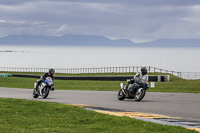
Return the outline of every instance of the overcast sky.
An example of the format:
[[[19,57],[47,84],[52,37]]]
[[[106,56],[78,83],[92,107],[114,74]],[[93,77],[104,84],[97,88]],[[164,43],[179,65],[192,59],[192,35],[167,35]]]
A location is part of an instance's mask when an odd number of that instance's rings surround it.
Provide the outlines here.
[[[19,35],[53,35],[75,34],[94,35],[105,36],[114,39],[119,39],[123,38],[130,39],[134,42],[143,42],[158,39],[177,39],[200,38],[200,0],[0,0],[0,37],[16,34]]]

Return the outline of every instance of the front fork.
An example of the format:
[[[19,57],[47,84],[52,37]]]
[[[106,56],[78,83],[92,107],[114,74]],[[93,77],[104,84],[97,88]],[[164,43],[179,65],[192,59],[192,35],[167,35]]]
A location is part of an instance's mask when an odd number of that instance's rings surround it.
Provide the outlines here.
[[[125,96],[126,94],[126,93],[124,89],[125,88],[121,88],[123,93],[124,93]],[[125,85],[125,87],[126,87],[126,86]]]
[[[122,82],[120,84],[121,89],[125,96],[126,94],[126,93],[124,89],[125,88],[126,88],[126,84],[125,87]]]

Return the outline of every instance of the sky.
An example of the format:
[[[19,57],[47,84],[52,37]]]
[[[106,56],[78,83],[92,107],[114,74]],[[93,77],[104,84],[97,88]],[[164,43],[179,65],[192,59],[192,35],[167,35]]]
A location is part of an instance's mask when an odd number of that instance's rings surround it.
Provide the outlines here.
[[[111,39],[129,39],[135,42],[143,42],[152,41],[158,39],[183,39],[200,38],[200,0],[0,0],[0,37],[11,35],[39,35],[58,36],[70,34],[87,35],[105,36]]]

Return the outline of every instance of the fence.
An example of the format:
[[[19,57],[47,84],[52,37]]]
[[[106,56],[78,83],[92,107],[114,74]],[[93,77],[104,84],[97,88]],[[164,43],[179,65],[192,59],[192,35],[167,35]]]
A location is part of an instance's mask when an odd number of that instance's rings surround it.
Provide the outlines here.
[[[179,77],[180,77],[184,79],[200,79],[200,72],[181,72]]]
[[[55,68],[56,73],[66,73],[71,74],[88,73],[123,73],[140,72],[140,70],[142,66],[129,66],[125,67],[108,67],[90,68]],[[200,72],[183,72],[171,71],[154,67],[148,66],[145,67],[147,68],[149,73],[157,73],[155,72],[162,73],[167,73],[186,79],[200,79]],[[0,67],[0,71],[5,72],[46,72],[50,69],[48,68],[26,68],[8,67]]]
[[[136,72],[140,72],[140,70],[142,66],[130,66],[126,67],[109,67],[91,68],[55,68],[57,74],[58,73],[67,73],[71,74],[86,73],[125,73]],[[8,67],[0,67],[0,71],[17,72],[46,72],[50,69],[48,68],[26,68]],[[153,73],[157,72],[162,73],[169,73],[178,75],[179,73],[180,72],[170,71],[154,67],[148,66],[147,65],[148,72]]]

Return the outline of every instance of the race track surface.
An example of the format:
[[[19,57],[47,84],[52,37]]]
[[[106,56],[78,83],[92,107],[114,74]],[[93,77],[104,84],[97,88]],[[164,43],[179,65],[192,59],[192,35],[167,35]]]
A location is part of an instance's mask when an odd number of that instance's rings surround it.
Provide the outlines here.
[[[119,101],[117,98],[117,93],[119,92],[113,91],[89,91],[67,90],[59,90],[51,91],[47,99],[43,99],[40,97],[36,99],[33,98],[32,95],[33,90],[31,89],[24,89],[8,88],[0,87],[0,97],[7,98],[16,98],[32,100],[36,100],[55,102],[69,104],[82,104],[101,107],[113,109],[118,109],[122,110],[149,113],[165,115],[173,117],[178,117],[185,118],[193,120],[200,120],[200,93],[167,93],[151,92],[147,92],[146,95],[142,101],[138,102],[137,102],[133,100],[129,100]]]

